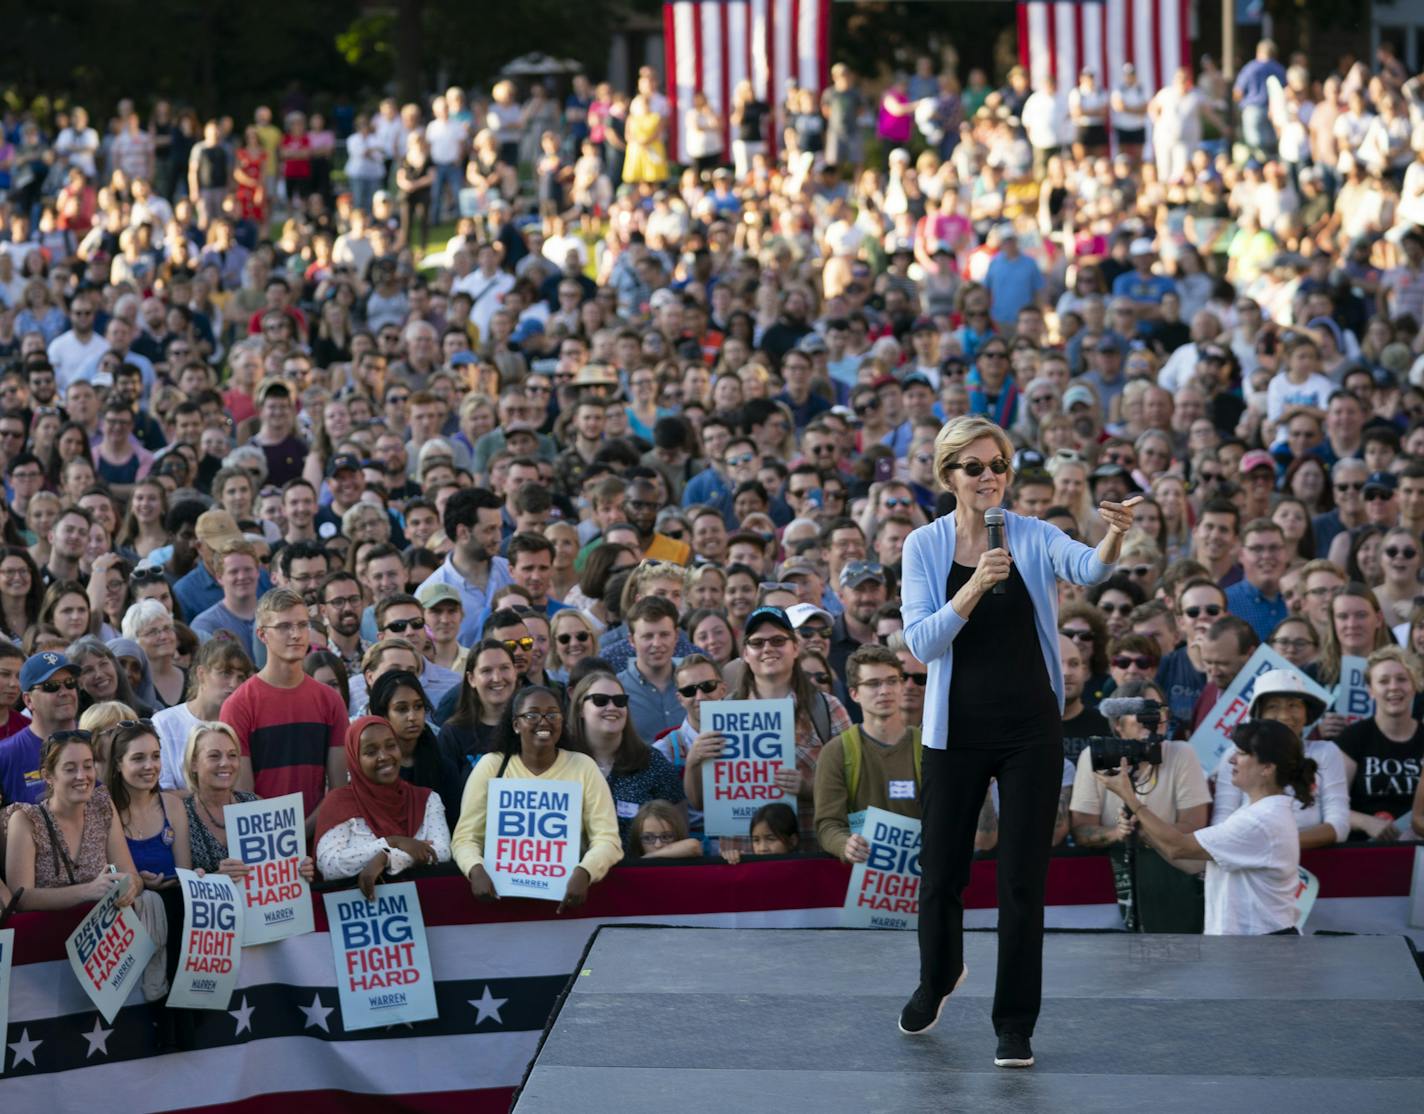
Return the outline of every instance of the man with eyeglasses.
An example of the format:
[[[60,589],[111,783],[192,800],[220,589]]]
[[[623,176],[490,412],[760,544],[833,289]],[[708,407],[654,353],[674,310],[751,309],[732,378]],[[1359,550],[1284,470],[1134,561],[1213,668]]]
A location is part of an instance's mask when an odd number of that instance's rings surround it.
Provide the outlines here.
[[[692,547],[686,542],[673,539],[656,531],[657,516],[662,505],[658,485],[651,478],[639,477],[629,481],[624,490],[624,511],[627,521],[637,530],[641,552],[645,559],[667,561],[679,565],[688,565],[692,556]]]
[[[44,741],[56,732],[74,730],[78,714],[78,670],[62,653],[47,651],[29,657],[20,669],[19,684],[25,708],[30,712],[30,722],[24,729],[0,742],[0,801],[6,803],[38,803],[43,800],[46,788],[40,765],[41,750]]]
[[[462,680],[461,674],[434,662],[433,657],[434,647],[426,629],[427,618],[425,608],[416,597],[403,592],[397,592],[377,605],[375,616],[379,639],[394,637],[406,639],[425,660],[420,673],[420,680],[432,707],[438,707],[447,695],[458,688]],[[360,706],[353,687],[352,707]]]
[[[720,670],[711,659],[700,653],[693,653],[682,659],[674,671],[675,692],[686,717],[680,726],[665,733],[651,744],[669,760],[686,786],[690,778],[695,778],[700,786],[702,762],[720,756],[724,744],[721,733],[702,731],[700,724],[700,708],[705,701],[725,699],[727,689]],[[703,811],[689,807],[688,814],[689,833],[704,841],[704,850],[715,854],[715,841],[710,845],[705,838]]]
[[[1010,367],[1008,347],[1005,341],[998,337],[992,337],[986,340],[976,356],[975,367],[966,378],[965,385],[969,394],[971,413],[988,417],[1006,429],[1012,426],[1017,415],[1018,392]]]
[[[860,425],[858,440],[860,448],[867,448],[880,442],[893,431],[894,427],[887,419],[883,407],[883,401],[875,387],[870,384],[862,384],[853,391],[851,397],[851,407]]]
[[[9,507],[11,516],[17,519],[17,524],[24,528],[24,521],[30,499],[45,487],[45,475],[43,462],[32,453],[22,451],[9,458],[5,465],[5,471],[11,496]]]
[[[274,588],[259,599],[256,612],[256,636],[266,647],[267,659],[261,670],[238,687],[223,703],[219,719],[234,728],[243,755],[236,787],[269,798],[301,792],[309,841],[312,837],[318,805],[327,791],[347,784],[348,775],[344,741],[348,723],[348,711],[334,690],[305,674],[302,666],[312,640],[308,610],[301,596],[292,589]]]
[[[1280,591],[1280,579],[1286,565],[1286,546],[1282,528],[1269,518],[1260,517],[1251,521],[1245,528],[1241,556],[1243,579],[1226,590],[1228,609],[1249,623],[1260,639],[1265,639],[1280,621],[1287,617],[1289,610]]]
[[[1350,533],[1366,523],[1367,517],[1363,491],[1370,474],[1362,459],[1346,458],[1335,463],[1331,469],[1331,481],[1335,507],[1331,510],[1315,516],[1312,520],[1316,554],[1328,554],[1333,540],[1342,533]]]
[[[1186,581],[1179,590],[1176,607],[1178,630],[1183,642],[1162,660],[1155,679],[1168,701],[1170,721],[1167,736],[1171,738],[1186,738],[1191,728],[1196,702],[1207,682],[1202,663],[1201,643],[1214,622],[1227,612],[1226,592],[1218,584],[1206,578],[1197,577]]]
[[[863,712],[863,721],[831,739],[823,749],[816,766],[814,797],[817,838],[822,850],[849,863],[866,862],[871,847],[863,835],[851,831],[849,816],[872,806],[914,819],[919,819],[920,733],[918,726],[908,724],[903,714],[901,696],[906,683],[903,668],[895,652],[883,646],[869,645],[858,648],[847,660],[847,678],[850,695]]]
[[[98,359],[108,348],[108,342],[95,331],[98,302],[96,295],[84,292],[74,296],[69,309],[70,329],[58,335],[50,342],[46,351],[60,388],[67,390],[69,384],[78,377],[81,370]]]

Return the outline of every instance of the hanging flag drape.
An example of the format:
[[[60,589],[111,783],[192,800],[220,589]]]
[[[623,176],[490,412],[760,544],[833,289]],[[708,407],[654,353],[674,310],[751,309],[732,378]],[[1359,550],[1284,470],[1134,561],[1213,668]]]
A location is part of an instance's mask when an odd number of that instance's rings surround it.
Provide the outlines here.
[[[1124,62],[1134,63],[1142,86],[1153,93],[1169,83],[1177,67],[1190,64],[1187,0],[1022,0],[1017,7],[1020,62],[1030,70],[1031,83],[1036,89],[1047,75],[1054,75],[1061,91],[1073,87],[1081,69],[1094,71],[1100,87],[1110,88],[1119,80]]]
[[[731,152],[730,115],[734,90],[743,79],[750,80],[756,97],[772,106],[774,123],[769,120],[767,140],[774,152],[780,145],[780,130],[786,123],[779,112],[790,80],[818,95],[829,80],[830,0],[672,0],[664,4],[665,86],[670,105],[668,127],[670,157],[677,162],[688,163],[682,117],[692,104],[694,91],[701,90],[723,124],[723,152]]]

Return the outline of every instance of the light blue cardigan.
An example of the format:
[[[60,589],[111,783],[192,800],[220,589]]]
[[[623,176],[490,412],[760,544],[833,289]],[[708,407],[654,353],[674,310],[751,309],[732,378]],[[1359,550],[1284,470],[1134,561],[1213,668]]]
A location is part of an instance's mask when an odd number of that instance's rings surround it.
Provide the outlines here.
[[[906,642],[913,655],[928,667],[922,739],[925,746],[943,750],[947,745],[948,709],[954,640],[968,620],[956,613],[944,594],[956,547],[954,515],[950,513],[910,533],[903,550],[902,612]],[[1114,567],[1099,560],[1096,550],[1071,539],[1058,528],[1033,518],[1006,512],[1006,546],[1027,587],[1034,608],[1036,628],[1048,673],[1062,711],[1064,700],[1061,659],[1059,650],[1057,578],[1088,585],[1107,579]]]

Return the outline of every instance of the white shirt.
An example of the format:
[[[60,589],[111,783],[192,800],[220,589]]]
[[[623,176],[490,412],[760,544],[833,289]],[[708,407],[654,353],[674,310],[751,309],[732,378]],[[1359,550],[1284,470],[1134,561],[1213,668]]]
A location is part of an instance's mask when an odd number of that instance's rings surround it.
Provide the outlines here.
[[[467,130],[465,124],[452,120],[442,120],[435,119],[426,125],[426,139],[429,144],[432,162],[441,165],[454,164],[460,160],[463,150]]]
[[[1065,97],[1040,90],[1029,95],[1022,110],[1021,119],[1030,144],[1036,149],[1048,149],[1063,146],[1071,142],[1074,136],[1074,130]]]
[[[513,276],[499,269],[493,276],[487,276],[477,269],[452,284],[452,293],[464,292],[471,295],[473,302],[469,317],[478,327],[481,338],[488,335],[490,319],[502,303],[504,296],[513,288],[515,281]]]
[[[1294,927],[1297,919],[1296,894],[1299,881],[1300,848],[1292,798],[1276,793],[1236,811],[1223,823],[1196,831],[1195,838],[1211,857],[1205,875],[1205,935],[1264,935]]]
[[[1278,421],[1286,409],[1296,406],[1308,406],[1322,411],[1326,410],[1331,394],[1338,389],[1335,383],[1327,377],[1318,373],[1311,374],[1304,383],[1293,383],[1285,371],[1279,371],[1269,382],[1267,390],[1267,423]]]
[[[380,139],[374,134],[368,135],[356,131],[346,139],[347,153],[346,171],[348,178],[369,179],[379,179],[384,175],[385,169]]]
[[[1342,753],[1336,744],[1327,740],[1313,740],[1305,742],[1305,754],[1316,762],[1318,768],[1313,790],[1314,802],[1308,809],[1301,805],[1290,788],[1285,791],[1294,803],[1293,815],[1298,830],[1324,823],[1332,824],[1339,842],[1344,842],[1349,836],[1349,794]],[[1213,825],[1221,824],[1244,804],[1245,797],[1231,781],[1230,747],[1223,755],[1215,772],[1215,791],[1211,821]]]
[[[161,765],[160,788],[181,791],[188,790],[183,760],[188,736],[193,726],[201,721],[188,710],[185,702],[158,712],[151,718],[159,738],[161,750]]]
[[[402,873],[415,864],[411,856],[376,837],[363,817],[358,816],[337,825],[323,835],[316,849],[316,865],[323,878],[330,880],[356,877],[379,851],[386,851],[388,855],[387,873],[394,875]],[[438,793],[432,791],[428,797],[423,822],[413,838],[431,842],[438,862],[449,862],[451,857],[450,835],[444,809]]]
[[[82,370],[90,363],[98,360],[101,355],[110,348],[105,338],[96,332],[92,333],[88,341],[82,343],[71,329],[57,336],[48,346],[47,355],[55,371],[56,379],[60,391],[66,390],[70,383],[81,376]]]

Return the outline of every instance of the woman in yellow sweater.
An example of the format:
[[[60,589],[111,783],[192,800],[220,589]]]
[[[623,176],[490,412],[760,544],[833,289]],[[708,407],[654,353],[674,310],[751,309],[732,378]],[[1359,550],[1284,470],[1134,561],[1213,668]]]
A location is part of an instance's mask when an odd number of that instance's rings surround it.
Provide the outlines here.
[[[615,809],[609,786],[595,761],[589,755],[566,749],[566,728],[561,703],[552,691],[539,685],[522,688],[512,701],[498,732],[496,750],[481,758],[467,780],[462,799],[460,817],[452,837],[452,857],[469,880],[475,897],[484,901],[498,900],[494,885],[484,866],[484,842],[490,781],[497,777],[548,779],[552,781],[578,781],[583,787],[582,833],[585,852],[573,871],[558,912],[584,904],[589,885],[602,879],[623,855]]]

